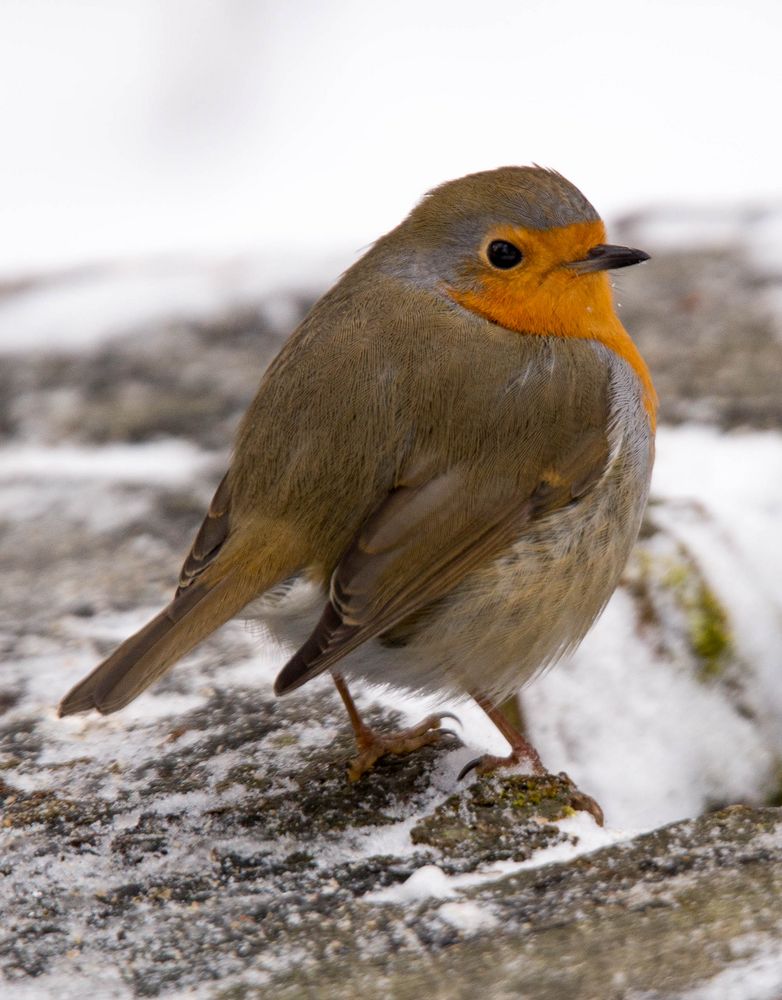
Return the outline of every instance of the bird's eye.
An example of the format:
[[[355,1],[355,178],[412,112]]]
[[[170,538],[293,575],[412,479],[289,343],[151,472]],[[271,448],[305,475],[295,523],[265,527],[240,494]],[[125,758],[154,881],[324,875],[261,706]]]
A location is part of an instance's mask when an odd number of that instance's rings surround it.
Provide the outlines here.
[[[504,240],[494,240],[489,245],[487,249],[487,254],[489,262],[495,267],[501,269],[509,269],[514,267],[521,262],[523,256],[521,251],[513,244]]]

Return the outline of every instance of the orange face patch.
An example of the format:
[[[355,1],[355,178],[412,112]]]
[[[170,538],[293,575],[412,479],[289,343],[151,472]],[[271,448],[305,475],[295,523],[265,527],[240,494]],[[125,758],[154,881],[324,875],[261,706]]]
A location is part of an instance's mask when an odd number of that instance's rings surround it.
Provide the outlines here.
[[[464,307],[499,325],[522,334],[570,337],[595,340],[611,349],[631,365],[641,381],[644,391],[644,404],[654,427],[657,399],[649,371],[638,350],[615,313],[609,278],[605,272],[581,274],[562,265],[586,258],[589,249],[606,241],[605,227],[601,221],[578,223],[545,231],[499,226],[487,233],[475,269],[465,276],[465,288],[449,287],[446,291],[452,299]],[[486,256],[486,249],[493,240],[506,240],[520,249],[524,259],[515,267],[505,270],[492,267]]]

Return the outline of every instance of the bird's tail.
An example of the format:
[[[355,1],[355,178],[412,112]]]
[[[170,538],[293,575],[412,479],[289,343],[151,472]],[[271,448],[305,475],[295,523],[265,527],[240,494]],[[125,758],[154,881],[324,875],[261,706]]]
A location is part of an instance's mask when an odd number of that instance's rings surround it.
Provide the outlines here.
[[[216,629],[230,619],[255,596],[238,573],[231,572],[214,583],[195,582],[185,589],[158,615],[127,640],[68,693],[59,705],[58,715],[65,716],[94,708],[105,715],[122,708],[165,673],[167,669]]]

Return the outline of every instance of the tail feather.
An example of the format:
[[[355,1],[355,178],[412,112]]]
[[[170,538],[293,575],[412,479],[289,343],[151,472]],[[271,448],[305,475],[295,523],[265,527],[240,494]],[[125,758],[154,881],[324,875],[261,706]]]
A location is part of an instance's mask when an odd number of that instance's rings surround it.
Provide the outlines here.
[[[238,585],[234,574],[230,573],[212,585],[195,583],[183,591],[158,615],[127,640],[68,693],[59,705],[58,714],[64,716],[95,708],[104,715],[121,709],[165,673],[167,669],[216,629],[236,614],[254,595]]]

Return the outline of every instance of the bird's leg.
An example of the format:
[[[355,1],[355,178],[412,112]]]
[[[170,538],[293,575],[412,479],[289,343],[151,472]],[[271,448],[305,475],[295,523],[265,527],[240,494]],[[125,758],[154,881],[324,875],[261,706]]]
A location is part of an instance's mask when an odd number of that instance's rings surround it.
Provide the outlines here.
[[[537,751],[509,721],[501,709],[484,696],[473,694],[474,701],[480,706],[511,745],[511,753],[505,757],[488,755],[477,758],[468,763],[459,774],[460,779],[474,769],[481,774],[487,774],[499,769],[514,766],[522,762],[527,762],[532,775],[542,777],[548,774]],[[590,796],[578,789],[567,775],[563,773],[559,776],[565,778],[573,787],[573,792],[570,798],[571,805],[575,808],[590,812],[601,827],[604,822],[603,812],[599,804]]]
[[[346,708],[354,733],[359,754],[350,762],[348,769],[348,780],[354,783],[375,765],[379,759],[388,754],[403,755],[435,742],[442,736],[444,731],[440,729],[443,718],[457,718],[450,713],[443,713],[430,715],[417,725],[394,733],[386,734],[377,733],[364,722],[358,711],[344,679],[339,673],[332,671],[334,682]]]
[[[473,694],[474,699],[511,745],[511,753],[505,757],[485,755],[472,761],[463,768],[459,776],[461,778],[474,769],[481,773],[488,773],[500,768],[513,766],[527,760],[530,765],[530,773],[543,776],[547,772],[537,751],[508,720],[501,709],[484,696]]]
[[[498,707],[500,711],[513,728],[522,735],[526,733],[526,727],[519,694],[515,693],[503,701]]]

